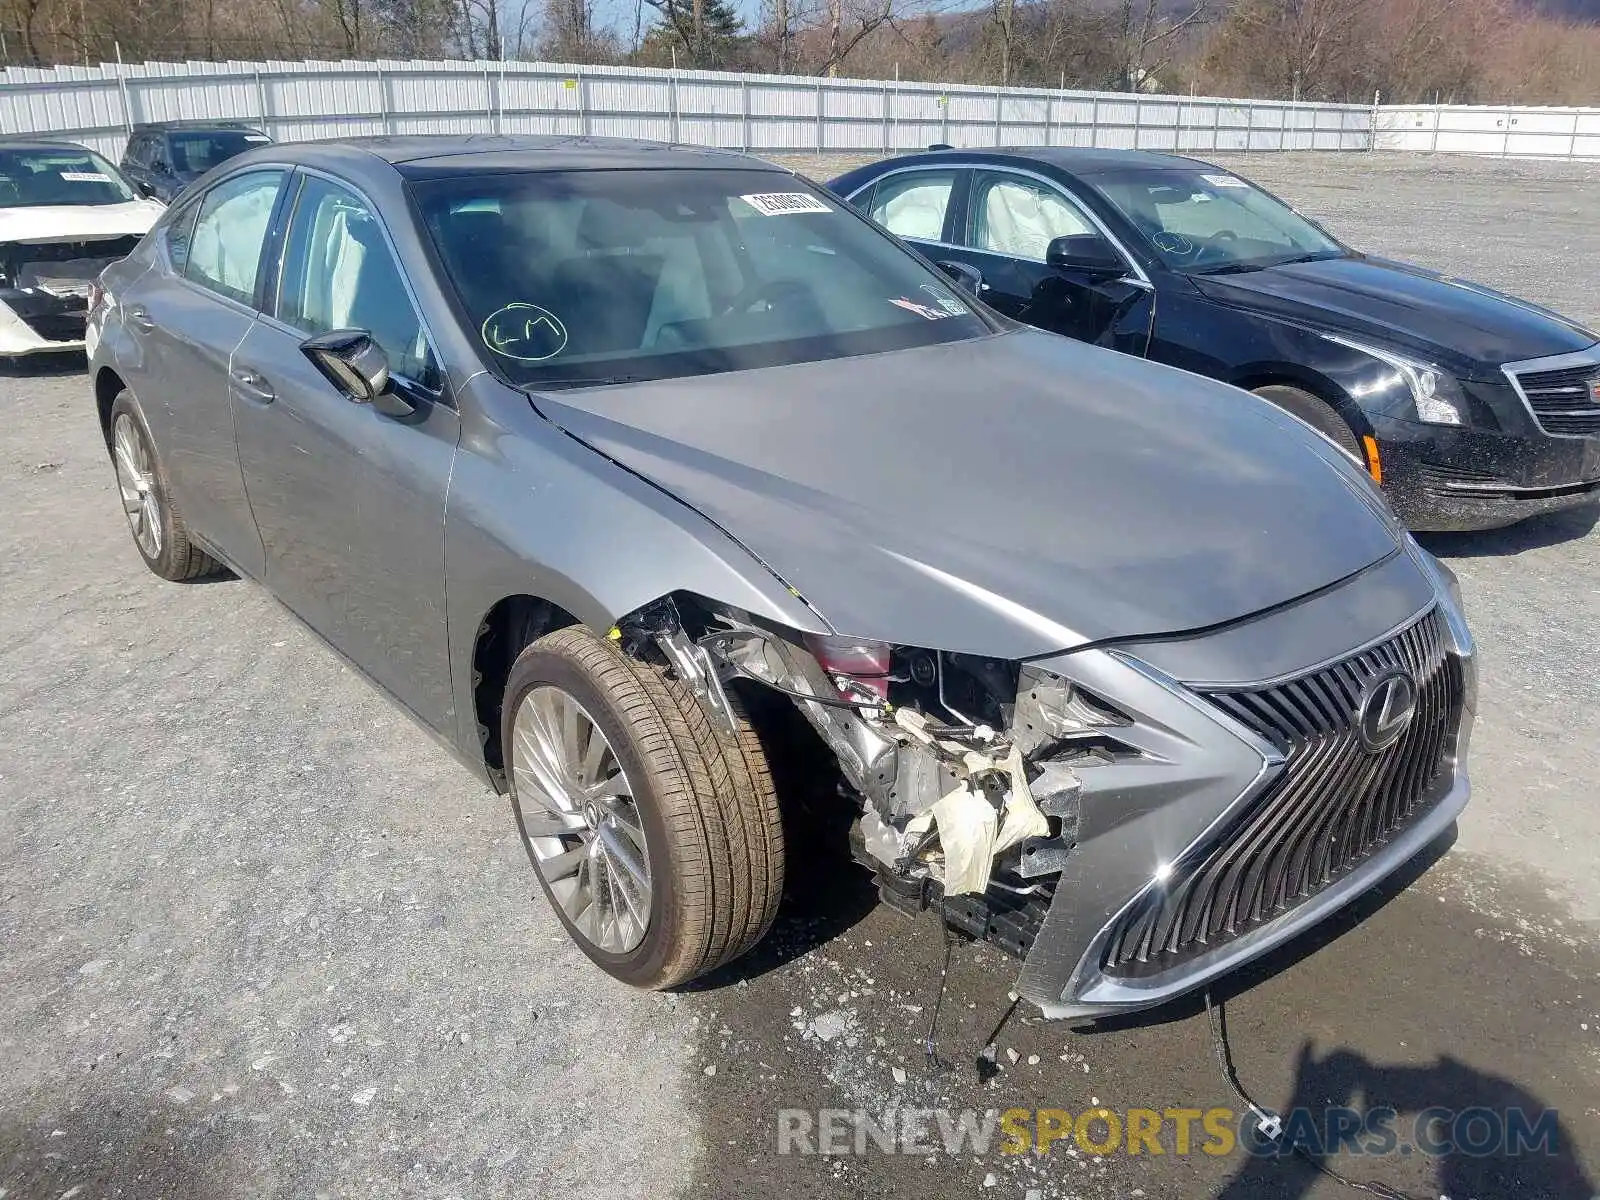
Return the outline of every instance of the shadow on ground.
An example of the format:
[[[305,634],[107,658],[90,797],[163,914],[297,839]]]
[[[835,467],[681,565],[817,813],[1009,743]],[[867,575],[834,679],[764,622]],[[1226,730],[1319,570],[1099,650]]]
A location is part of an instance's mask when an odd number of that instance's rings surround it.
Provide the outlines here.
[[[1360,1156],[1397,1153],[1405,1157],[1432,1151],[1435,1163],[1435,1193],[1442,1197],[1516,1197],[1521,1200],[1584,1200],[1600,1194],[1578,1160],[1571,1130],[1539,1097],[1512,1080],[1481,1071],[1447,1055],[1426,1066],[1376,1063],[1354,1050],[1337,1049],[1319,1058],[1308,1041],[1300,1047],[1283,1139],[1276,1153],[1249,1158],[1217,1195],[1223,1200],[1265,1196],[1294,1200],[1310,1195],[1330,1172],[1332,1155],[1338,1154],[1339,1172],[1366,1182],[1384,1177],[1381,1161],[1357,1174]],[[1345,1112],[1345,1139],[1329,1130]]]
[[[0,1126],[0,1194],[23,1200],[71,1195],[82,1197],[133,1194],[165,1200],[222,1200],[270,1191],[260,1180],[247,1191],[224,1182],[228,1138],[220,1123],[227,1119],[219,1114],[197,1123],[149,1099],[107,1090],[93,1093],[86,1103],[73,1107],[49,1105],[18,1111],[23,1107],[8,1100],[8,1111]],[[136,1193],[124,1193],[130,1181],[136,1181]]]
[[[1528,520],[1505,528],[1473,532],[1423,533],[1417,535],[1419,542],[1432,553],[1441,558],[1475,558],[1505,556],[1557,545],[1586,537],[1600,521],[1600,504],[1592,504],[1584,507]]]

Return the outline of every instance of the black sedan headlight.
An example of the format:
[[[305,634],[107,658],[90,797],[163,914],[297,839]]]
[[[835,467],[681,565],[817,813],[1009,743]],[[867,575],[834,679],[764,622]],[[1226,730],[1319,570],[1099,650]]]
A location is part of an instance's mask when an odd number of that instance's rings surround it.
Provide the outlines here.
[[[1390,367],[1394,373],[1356,390],[1355,399],[1401,385],[1409,391],[1417,420],[1428,424],[1461,426],[1466,423],[1467,402],[1460,385],[1454,377],[1433,365],[1386,349],[1332,334],[1322,334],[1328,340],[1368,355]]]

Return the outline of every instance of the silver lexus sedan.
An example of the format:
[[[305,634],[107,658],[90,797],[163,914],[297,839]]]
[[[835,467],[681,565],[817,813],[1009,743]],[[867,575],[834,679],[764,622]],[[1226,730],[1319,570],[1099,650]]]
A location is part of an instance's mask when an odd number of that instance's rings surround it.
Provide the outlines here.
[[[1013,324],[965,297],[930,264],[817,186],[755,158],[678,146],[570,138],[472,137],[266,146],[230,161],[171,208],[129,258],[105,271],[88,319],[93,390],[134,543],[155,574],[177,582],[227,570],[257,580],[495,788],[505,792],[545,894],[578,945],[609,974],[643,988],[676,986],[749,950],[771,925],[786,872],[783,803],[768,768],[773,750],[819,756],[855,808],[857,852],[887,899],[1002,945],[1023,961],[1017,991],[1050,1016],[1095,1017],[1158,1004],[1260,955],[1364,892],[1444,831],[1468,799],[1465,751],[1475,701],[1472,646],[1452,576],[1400,528],[1362,472],[1309,426],[1223,384]]]

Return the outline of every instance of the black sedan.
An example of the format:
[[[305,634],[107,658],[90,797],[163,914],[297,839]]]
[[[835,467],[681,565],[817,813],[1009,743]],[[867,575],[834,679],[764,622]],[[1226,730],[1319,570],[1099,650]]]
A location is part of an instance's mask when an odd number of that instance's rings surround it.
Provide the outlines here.
[[[1196,160],[1148,152],[1031,148],[977,151],[941,149],[864,166],[833,181],[833,190],[909,241],[999,312],[1036,326],[1174,365],[1252,390],[1309,422],[1365,465],[1412,529],[1488,529],[1600,499],[1600,348],[1596,334],[1553,312],[1473,283],[1353,250],[1254,184],[1228,171]]]

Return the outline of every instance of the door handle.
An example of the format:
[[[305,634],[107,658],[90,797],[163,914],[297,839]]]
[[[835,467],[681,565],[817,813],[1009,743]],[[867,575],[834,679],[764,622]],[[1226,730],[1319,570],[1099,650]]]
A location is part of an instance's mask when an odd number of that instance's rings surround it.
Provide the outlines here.
[[[129,323],[139,330],[147,332],[154,330],[156,326],[156,322],[144,307],[139,305],[129,306],[125,313]]]
[[[230,372],[230,378],[237,391],[256,402],[265,404],[274,402],[275,393],[269,381],[261,374],[248,368],[233,368]]]

